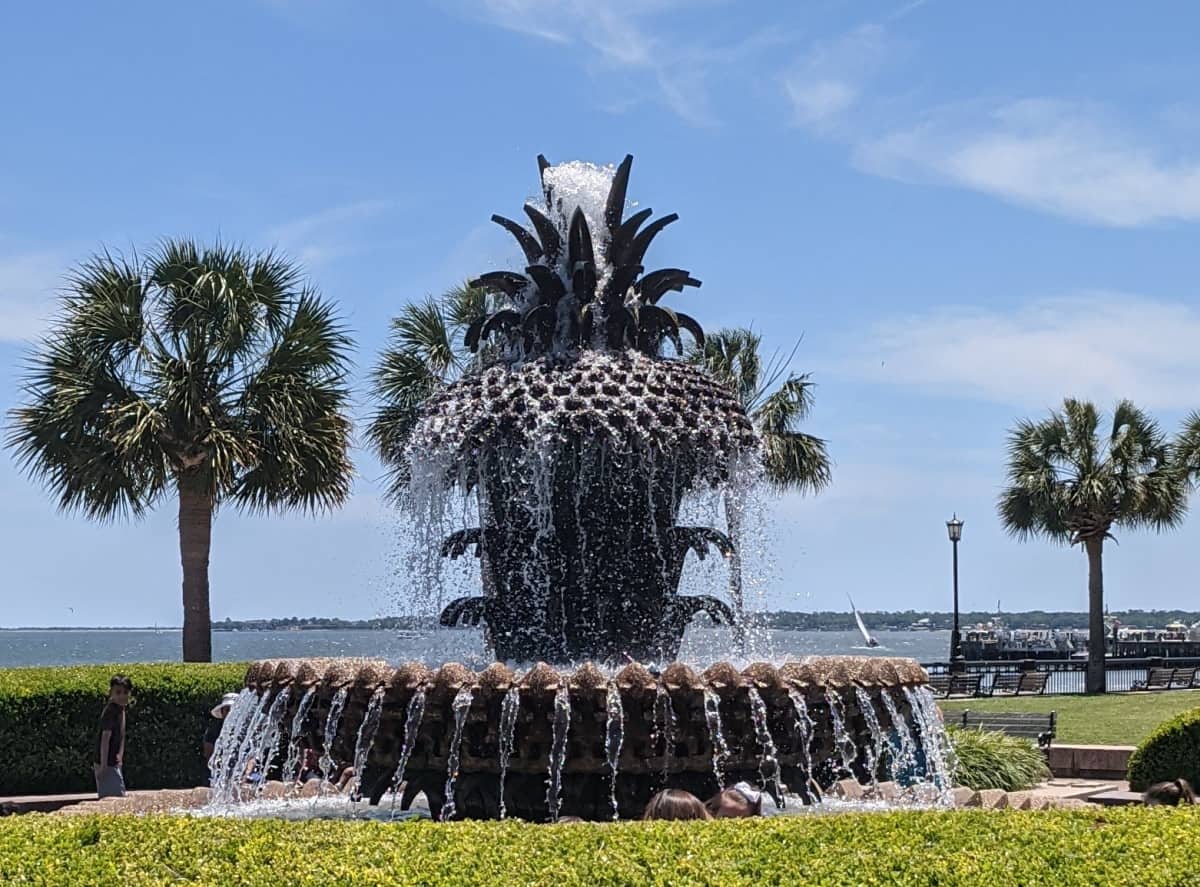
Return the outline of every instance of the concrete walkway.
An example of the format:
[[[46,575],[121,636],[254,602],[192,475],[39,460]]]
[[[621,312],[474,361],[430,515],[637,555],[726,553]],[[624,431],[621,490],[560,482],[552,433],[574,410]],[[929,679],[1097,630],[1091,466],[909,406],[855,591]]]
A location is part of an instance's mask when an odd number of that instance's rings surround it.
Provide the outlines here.
[[[33,795],[0,797],[0,811],[6,814],[11,813],[52,812],[68,806],[97,801],[95,792],[85,793],[49,795]]]

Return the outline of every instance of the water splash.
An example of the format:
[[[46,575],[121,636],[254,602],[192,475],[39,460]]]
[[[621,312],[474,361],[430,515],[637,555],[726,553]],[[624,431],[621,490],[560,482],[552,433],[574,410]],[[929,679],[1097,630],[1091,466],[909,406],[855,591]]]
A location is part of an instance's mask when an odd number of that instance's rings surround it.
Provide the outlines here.
[[[783,788],[776,746],[769,730],[767,708],[758,690],[751,686],[748,691],[752,719],[760,749],[759,762],[760,783],[765,787],[774,782],[775,790],[773,794],[778,808],[783,809],[785,805]]]
[[[323,752],[319,762],[322,775],[322,786],[326,786],[331,783],[330,776],[335,764],[332,754],[332,749],[348,697],[349,691],[347,687],[342,687],[336,693],[331,701],[323,731]]]
[[[243,784],[254,761],[254,752],[261,743],[266,721],[273,698],[270,692],[264,692],[258,699],[259,704],[255,707],[235,752],[228,757],[228,765],[225,771],[220,800],[229,803],[241,799]]]
[[[654,732],[657,737],[661,737],[663,746],[662,783],[664,789],[668,783],[672,756],[676,739],[676,727],[677,721],[673,703],[669,693],[663,684],[659,683],[656,690],[656,694],[653,708]]]
[[[624,715],[623,706],[619,690],[615,683],[611,682],[607,686],[605,750],[607,763],[610,771],[610,800],[612,811],[612,817],[614,821],[619,818],[617,792],[617,781],[619,761],[624,739]]]
[[[301,736],[307,716],[316,697],[316,686],[309,688],[301,699],[295,715],[292,719],[288,742],[288,753],[281,771],[281,778],[287,785],[292,785],[298,782],[303,761],[301,754]]]
[[[899,710],[891,693],[886,689],[881,692],[881,699],[896,735],[891,750],[891,765],[890,774],[892,781],[903,787],[907,787],[919,778],[916,771],[917,765],[916,744],[908,723]]]
[[[719,789],[723,789],[725,785],[723,769],[723,762],[728,757],[729,751],[722,730],[722,725],[720,711],[720,699],[716,692],[707,686],[704,690],[704,704],[705,718],[712,747],[712,763],[714,775]]]
[[[349,799],[356,799],[359,795],[363,773],[382,717],[382,707],[385,691],[382,686],[375,690],[370,699],[361,724],[357,733],[353,761],[353,774],[346,793]]]
[[[932,690],[926,685],[918,688],[905,687],[904,692],[910,704],[920,737],[920,745],[926,761],[926,778],[937,790],[944,800],[952,786],[951,773],[951,762],[952,750]]]
[[[843,703],[839,695],[834,690],[827,690],[824,694],[830,710],[830,716],[833,724],[834,744],[844,772],[850,779],[855,779],[854,766],[857,756],[857,748],[853,738],[847,730]]]
[[[559,687],[555,696],[551,747],[548,772],[547,804],[551,822],[557,822],[561,800],[562,775],[567,749],[567,740],[570,722],[571,706],[568,687],[564,685]]]
[[[421,686],[416,689],[407,706],[403,743],[397,767],[394,773],[391,785],[391,813],[394,818],[398,796],[404,781],[406,767],[413,752],[425,709],[426,697],[426,686]]]
[[[795,688],[791,688],[788,692],[795,714],[795,730],[797,738],[797,744],[801,752],[804,763],[804,775],[803,794],[812,802],[819,800],[819,795],[814,793],[813,788],[812,759],[811,744],[815,729],[815,725],[809,713],[806,700],[801,692]]]
[[[254,759],[261,776],[255,788],[255,794],[260,796],[264,789],[272,766],[280,746],[283,719],[290,699],[290,687],[284,687],[278,693],[273,701],[266,719],[261,743],[254,753]]]
[[[473,690],[467,686],[458,691],[452,703],[454,722],[454,728],[450,746],[447,753],[447,779],[445,787],[445,799],[442,811],[441,820],[446,821],[452,820],[456,812],[455,785],[459,772],[462,736],[467,715],[473,699]]]
[[[514,686],[506,694],[502,702],[499,735],[500,757],[499,792],[499,819],[504,819],[506,815],[505,792],[506,775],[514,748],[515,730],[520,704],[520,689]]]
[[[234,769],[237,753],[251,720],[259,705],[259,696],[252,690],[248,688],[241,691],[226,717],[209,761],[210,783],[211,789],[210,796],[212,804],[228,799],[228,776]]]
[[[874,789],[878,789],[878,770],[886,745],[886,737],[882,729],[872,700],[867,690],[862,687],[856,687],[855,691],[857,703],[869,731],[871,742],[865,749],[866,764],[870,783]]]

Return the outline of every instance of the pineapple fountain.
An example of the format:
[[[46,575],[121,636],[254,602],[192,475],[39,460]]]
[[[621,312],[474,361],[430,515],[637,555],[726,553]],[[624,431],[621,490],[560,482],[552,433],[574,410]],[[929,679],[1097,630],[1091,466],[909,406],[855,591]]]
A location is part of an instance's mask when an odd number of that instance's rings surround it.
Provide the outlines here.
[[[443,625],[483,625],[498,662],[478,673],[454,662],[440,667],[355,660],[289,660],[254,664],[212,760],[214,805],[232,805],[259,794],[240,779],[248,768],[294,780],[303,748],[317,749],[329,777],[342,761],[353,767],[353,785],[369,803],[403,810],[422,791],[435,817],[610,818],[637,816],[654,790],[671,785],[705,796],[741,778],[763,786],[779,803],[816,804],[835,781],[849,778],[870,787],[887,780],[929,799],[948,789],[943,733],[923,669],[907,659],[827,657],[738,669],[724,661],[699,670],[674,660],[689,622],[699,613],[726,624],[735,616],[719,598],[678,593],[687,554],[733,553],[734,542],[714,527],[679,525],[681,504],[690,493],[752,482],[761,459],[754,429],[731,390],[680,358],[686,336],[702,344],[704,332],[695,320],[662,304],[665,295],[701,285],[686,269],[644,270],[651,241],[677,216],[652,217],[649,208],[625,215],[631,156],[614,169],[539,159],[542,198],[523,207],[532,229],[497,215],[492,219],[513,234],[526,260],[525,272],[493,271],[471,282],[489,293],[489,309],[466,330],[466,345],[478,356],[475,367],[425,402],[409,448],[408,513],[427,533],[444,526],[454,498],[469,497],[479,525],[456,529],[437,544],[443,556],[477,555],[484,593],[451,601],[440,614]]]

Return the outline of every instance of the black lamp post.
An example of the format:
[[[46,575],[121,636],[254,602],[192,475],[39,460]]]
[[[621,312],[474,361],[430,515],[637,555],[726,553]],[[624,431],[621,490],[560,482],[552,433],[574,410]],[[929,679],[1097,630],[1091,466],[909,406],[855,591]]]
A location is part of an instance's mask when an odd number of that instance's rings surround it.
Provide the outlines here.
[[[961,672],[965,670],[965,659],[962,653],[959,617],[958,544],[962,537],[963,522],[955,515],[946,524],[953,551],[953,626],[951,634],[950,652],[951,672]]]

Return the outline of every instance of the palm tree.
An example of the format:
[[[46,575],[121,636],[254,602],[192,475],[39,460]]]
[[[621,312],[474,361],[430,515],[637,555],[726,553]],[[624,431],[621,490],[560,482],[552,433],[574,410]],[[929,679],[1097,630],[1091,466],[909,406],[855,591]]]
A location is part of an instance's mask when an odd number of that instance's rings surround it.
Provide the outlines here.
[[[1171,447],[1155,421],[1129,401],[1118,402],[1107,428],[1094,404],[1068,398],[1062,408],[1041,421],[1022,420],[1010,431],[1008,445],[1008,485],[999,500],[999,514],[1007,531],[1022,541],[1038,535],[1062,544],[1081,546],[1087,555],[1089,570],[1089,646],[1086,692],[1105,692],[1105,638],[1102,559],[1105,539],[1113,539],[1113,529],[1151,528],[1160,531],[1178,526],[1186,512],[1186,492],[1182,473],[1173,466]]]
[[[368,438],[389,471],[389,495],[394,499],[401,496],[408,481],[405,451],[425,400],[441,387],[458,378],[465,369],[481,358],[473,354],[464,343],[465,331],[477,320],[485,316],[492,301],[483,289],[464,284],[451,289],[439,297],[406,305],[392,322],[390,338],[373,373],[372,392],[379,406],[368,428]],[[486,357],[488,345],[481,347]]]
[[[208,568],[213,514],[225,501],[252,512],[282,509],[325,510],[339,506],[349,495],[352,469],[347,454],[349,431],[345,378],[350,340],[332,307],[303,280],[300,270],[280,255],[181,240],[164,242],[143,259],[99,254],[72,271],[57,320],[27,366],[25,405],[13,410],[7,443],[24,469],[58,496],[60,508],[100,520],[141,516],[173,491],[178,495],[178,526],[183,579],[183,660],[211,661],[211,643]]]
[[[799,430],[798,426],[808,417],[813,405],[813,384],[808,374],[795,374],[788,370],[796,350],[785,356],[778,352],[764,362],[760,352],[761,335],[747,329],[721,329],[708,336],[688,354],[690,360],[733,387],[743,408],[752,421],[763,443],[765,476],[778,490],[816,493],[828,486],[832,478],[832,467],[824,440]],[[736,631],[739,644],[745,641],[745,610],[738,539],[741,528],[741,505],[735,496],[727,495],[725,505],[728,532],[735,546],[731,557],[730,590],[737,621]]]
[[[1177,460],[1180,468],[1191,481],[1200,485],[1200,412],[1194,412],[1186,420],[1183,428],[1176,442]]]

